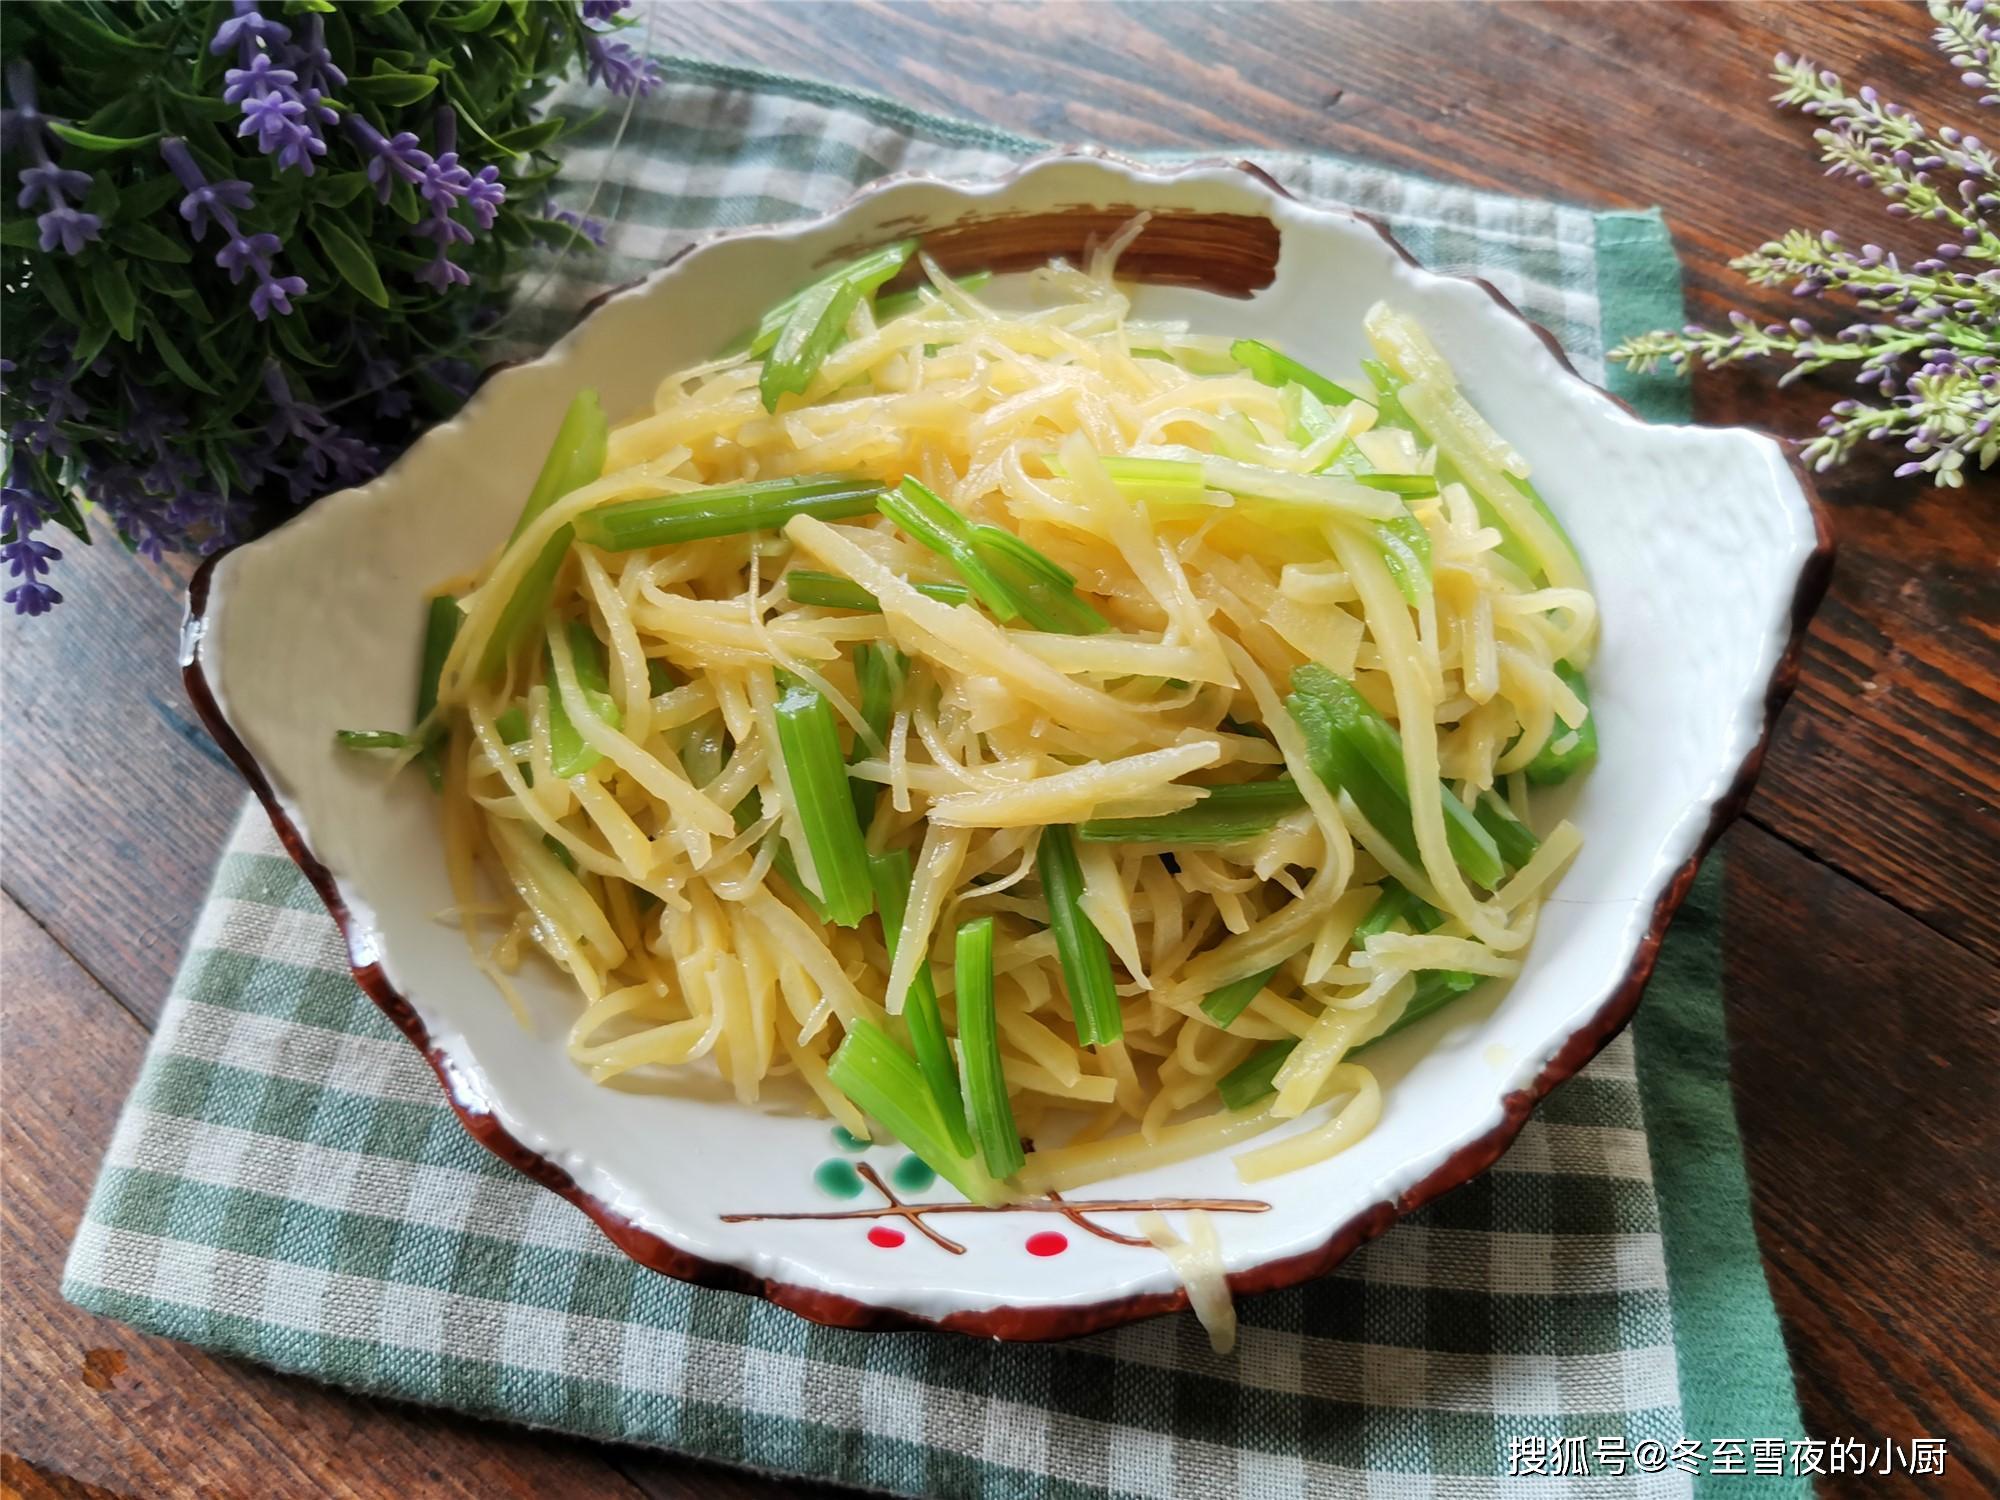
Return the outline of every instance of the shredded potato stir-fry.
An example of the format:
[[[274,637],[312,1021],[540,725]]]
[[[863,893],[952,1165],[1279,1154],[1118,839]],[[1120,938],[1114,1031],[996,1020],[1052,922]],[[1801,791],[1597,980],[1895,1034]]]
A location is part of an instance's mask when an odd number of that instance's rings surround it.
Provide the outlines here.
[[[1012,284],[1017,312],[900,246],[838,271],[775,311],[747,349],[664,379],[651,411],[610,431],[581,397],[513,538],[432,622],[430,683],[416,734],[348,737],[424,756],[441,782],[453,877],[468,938],[501,988],[538,949],[579,992],[569,1054],[598,1081],[686,1066],[713,1068],[746,1103],[786,1079],[857,1136],[883,1125],[974,1199],[1056,1190],[1293,1130],[1235,1157],[1247,1182],[1310,1165],[1365,1136],[1382,1109],[1367,1044],[1520,965],[1544,893],[1578,843],[1569,825],[1531,832],[1526,784],[1565,777],[1596,751],[1584,684],[1596,609],[1570,541],[1417,325],[1381,306],[1369,314],[1367,378],[1339,385],[1269,348],[1137,321],[1113,274],[1119,243]],[[914,292],[879,292],[904,264],[924,272]],[[498,923],[482,867],[507,895]]]

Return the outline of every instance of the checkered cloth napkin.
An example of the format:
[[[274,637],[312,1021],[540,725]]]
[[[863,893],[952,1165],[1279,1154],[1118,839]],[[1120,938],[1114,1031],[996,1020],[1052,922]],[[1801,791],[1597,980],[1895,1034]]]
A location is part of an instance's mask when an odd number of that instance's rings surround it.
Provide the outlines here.
[[[697,1289],[634,1267],[573,1208],[490,1157],[461,1130],[424,1062],[352,985],[334,926],[254,806],[238,824],[74,1247],[63,1289],[73,1301],[138,1327],[359,1390],[903,1494],[945,1497],[1488,1495],[1538,1476],[1539,1493],[1679,1495],[1707,1485],[1717,1440],[1795,1438],[1799,1417],[1753,1238],[1727,1090],[1718,957],[1719,876],[1711,869],[1676,925],[1637,1026],[1543,1105],[1496,1170],[1419,1213],[1316,1284],[1246,1301],[1238,1353],[1218,1358],[1190,1317],[1157,1320],[1062,1345],[1012,1346],[949,1335],[837,1332],[736,1294]],[[698,230],[776,221],[824,209],[884,172],[994,173],[1045,144],[815,84],[681,61],[623,125],[614,110],[570,154],[571,206],[605,222],[608,249],[543,267],[515,333],[527,341],[553,333],[587,294],[644,273]],[[1600,378],[1603,350],[1626,330],[1679,323],[1678,267],[1657,214],[1610,214],[1464,191],[1330,158],[1264,152],[1257,159],[1299,196],[1373,210],[1430,266],[1488,276]],[[1612,374],[1626,396],[1671,417],[1678,393]],[[1761,1482],[1719,1479],[1736,1496]]]

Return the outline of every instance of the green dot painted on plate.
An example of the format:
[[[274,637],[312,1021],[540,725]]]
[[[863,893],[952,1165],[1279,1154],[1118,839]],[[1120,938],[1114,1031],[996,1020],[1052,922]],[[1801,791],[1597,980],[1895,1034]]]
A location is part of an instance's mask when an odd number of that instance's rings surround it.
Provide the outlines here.
[[[842,1150],[855,1153],[865,1152],[871,1147],[872,1141],[854,1135],[845,1126],[835,1125],[832,1129],[831,1134],[837,1146]]]
[[[856,1197],[862,1191],[862,1180],[853,1164],[843,1159],[835,1158],[824,1161],[814,1172],[814,1184],[822,1191],[835,1198],[848,1199]]]
[[[894,1185],[905,1192],[920,1193],[930,1188],[936,1180],[937,1174],[930,1166],[914,1155],[906,1155],[897,1164],[891,1174]]]

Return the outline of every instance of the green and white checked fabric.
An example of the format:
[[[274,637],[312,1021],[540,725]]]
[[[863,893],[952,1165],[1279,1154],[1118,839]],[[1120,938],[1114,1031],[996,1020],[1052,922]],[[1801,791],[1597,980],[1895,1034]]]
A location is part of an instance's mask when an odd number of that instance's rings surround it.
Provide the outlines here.
[[[145,1329],[359,1390],[909,1495],[943,1497],[1477,1496],[1528,1483],[1555,1495],[1682,1495],[1710,1483],[1671,1462],[1677,1441],[1798,1436],[1788,1370],[1756,1254],[1727,1089],[1719,1002],[1718,875],[1698,883],[1636,1028],[1545,1104],[1495,1171],[1415,1216],[1317,1284],[1246,1302],[1238,1353],[1217,1358],[1190,1317],[1155,1321],[1064,1345],[1008,1346],[947,1335],[840,1333],[734,1294],[695,1289],[634,1267],[577,1212],[486,1154],[462,1132],[425,1064],[352,985],[334,927],[254,805],[239,822],[75,1244],[63,1289],[74,1302]],[[795,80],[677,61],[613,150],[615,113],[571,154],[570,183],[604,179],[592,212],[609,226],[608,253],[546,267],[516,334],[527,342],[557,330],[584,296],[642,273],[698,230],[782,219],[825,208],[885,171],[995,172],[1040,143]],[[1258,160],[1302,197],[1358,204],[1384,216],[1429,265],[1483,273],[1558,334],[1587,372],[1621,332],[1679,320],[1679,274],[1658,215],[1605,214],[1462,191],[1326,158],[1263,153]],[[1676,392],[1627,380],[1624,394],[1670,416]],[[1722,1479],[1730,1494],[1801,1490],[1799,1480]]]

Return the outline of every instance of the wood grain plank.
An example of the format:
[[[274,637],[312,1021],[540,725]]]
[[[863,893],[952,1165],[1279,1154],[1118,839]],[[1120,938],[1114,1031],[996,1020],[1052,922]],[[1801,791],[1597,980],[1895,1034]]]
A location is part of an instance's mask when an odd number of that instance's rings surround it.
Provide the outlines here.
[[[2000,967],[1935,938],[1923,925],[1755,826],[1739,825],[1726,839],[1725,959],[1731,1056],[1760,1239],[1795,1363],[1807,1429],[1815,1435],[1899,1441],[1930,1435],[1950,1440],[1950,1487],[1921,1493],[2000,1492],[2000,1350],[1991,1338],[1993,1266],[2000,1261],[2000,1200],[1991,1189],[2000,1146],[1993,1082],[2000,1069]],[[1920,1493],[1914,1482],[1894,1490],[1872,1475],[1865,1493]]]
[[[11,1457],[6,1482],[31,1497],[109,1494],[154,1497],[404,1496],[536,1500],[555,1495],[614,1500],[674,1492],[630,1482],[613,1467],[609,1448],[343,1393],[146,1335],[73,1307],[58,1295],[61,1267],[125,1091],[137,1070],[146,1037],[140,1025],[12,901],[0,903],[0,963],[8,979],[0,1000],[0,1034],[11,1085],[0,1093],[0,1156],[6,1162],[6,1193],[0,1197],[0,1256],[7,1293],[0,1303],[0,1385],[6,1390],[0,1445]]]
[[[226,831],[246,793],[243,784],[195,718],[181,687],[176,663],[186,566],[155,568],[109,540],[90,547],[67,543],[61,567],[65,602],[43,618],[12,623],[0,679],[6,703],[8,795],[0,799],[0,841],[7,849],[5,887],[89,972],[139,1015],[158,1015]]]

